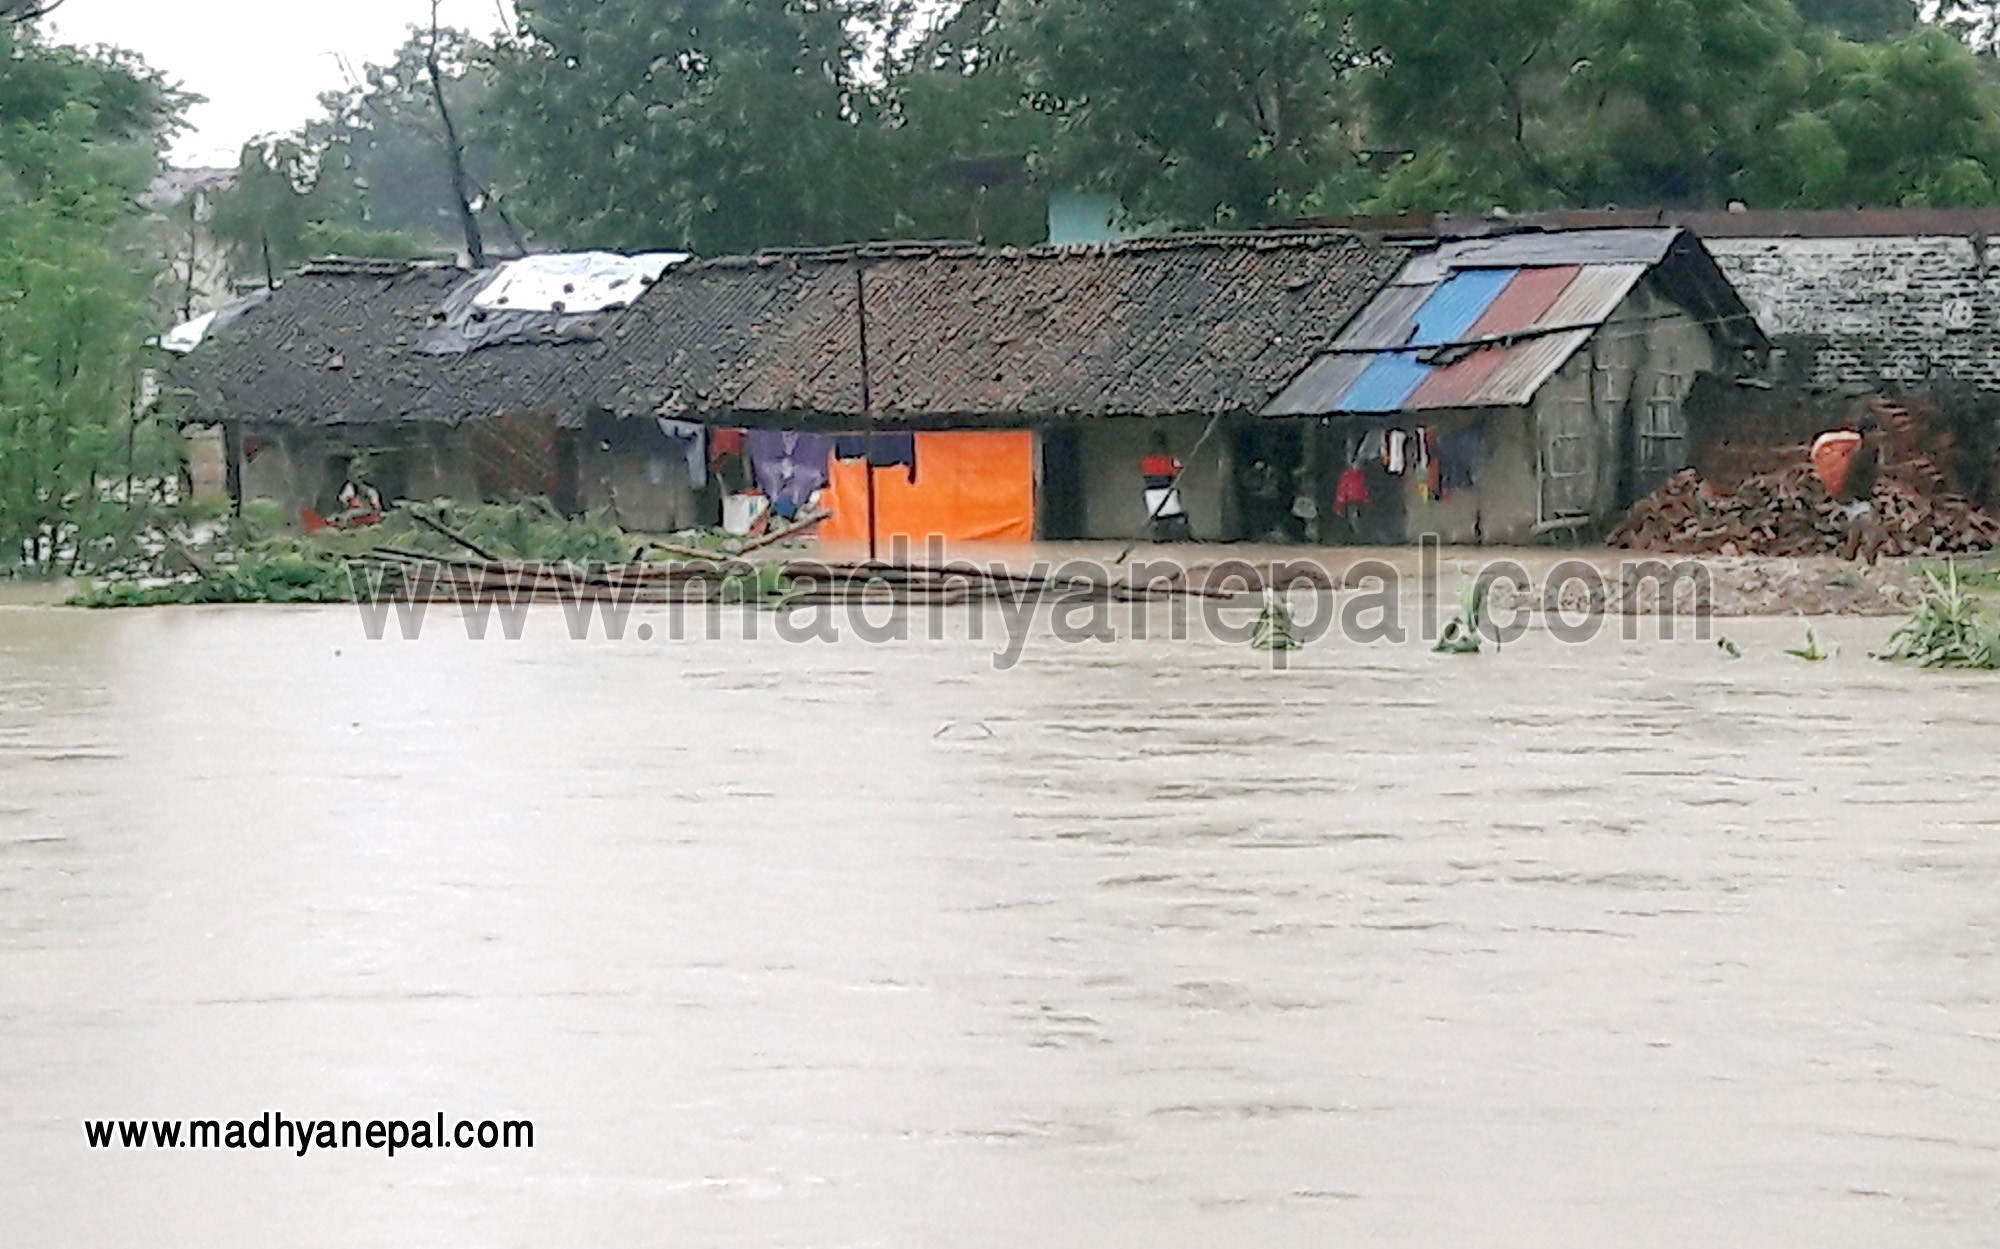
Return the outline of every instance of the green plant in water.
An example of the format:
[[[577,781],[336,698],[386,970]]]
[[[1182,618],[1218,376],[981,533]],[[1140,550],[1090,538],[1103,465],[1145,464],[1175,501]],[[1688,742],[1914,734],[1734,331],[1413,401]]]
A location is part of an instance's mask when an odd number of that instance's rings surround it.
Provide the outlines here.
[[[1809,662],[1823,662],[1832,658],[1836,651],[1823,648],[1817,638],[1815,630],[1807,626],[1805,644],[1801,647],[1787,649],[1784,653]]]
[[[1284,652],[1302,648],[1305,643],[1298,633],[1293,608],[1267,588],[1264,607],[1251,637],[1251,645],[1260,651]]]
[[[1886,660],[1914,662],[1930,668],[2000,669],[2000,623],[1995,622],[1983,601],[1962,582],[1955,561],[1948,561],[1943,574],[1934,568],[1924,568],[1923,596],[1912,616],[1890,639],[1889,649],[1878,657]]]
[[[1460,613],[1445,624],[1434,652],[1447,654],[1479,654],[1484,643],[1479,629],[1487,586],[1485,580],[1475,577],[1462,584],[1460,599]]]

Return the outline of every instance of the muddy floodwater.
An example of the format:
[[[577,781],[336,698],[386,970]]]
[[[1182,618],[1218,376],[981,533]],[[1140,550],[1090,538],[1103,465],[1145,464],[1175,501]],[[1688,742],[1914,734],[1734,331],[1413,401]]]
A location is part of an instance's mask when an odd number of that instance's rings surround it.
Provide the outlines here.
[[[1702,641],[1561,645],[1542,633],[1477,659],[1327,641],[1276,672],[1254,651],[1209,640],[1030,645],[1016,668],[996,672],[990,642],[571,641],[560,626],[475,644],[454,628],[371,644],[350,609],[182,609],[120,614],[0,607],[0,1242],[24,1246],[930,1246],[1725,1245],[1982,1246],[2000,1236],[2000,682],[1871,663],[1892,621],[1824,621],[1831,663],[1793,660],[1800,621],[1728,621],[1741,661]],[[85,1118],[250,1119],[270,1110],[295,1118],[532,1119],[534,1149],[311,1153],[89,1149]]]

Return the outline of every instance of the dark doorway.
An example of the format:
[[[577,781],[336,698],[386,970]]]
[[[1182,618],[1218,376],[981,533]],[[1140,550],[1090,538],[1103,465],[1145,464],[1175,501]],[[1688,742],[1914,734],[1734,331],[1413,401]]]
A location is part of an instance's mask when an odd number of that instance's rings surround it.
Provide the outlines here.
[[[1085,536],[1083,511],[1084,483],[1079,439],[1074,428],[1060,426],[1043,429],[1039,434],[1041,474],[1037,521],[1038,537],[1047,540],[1074,540]]]

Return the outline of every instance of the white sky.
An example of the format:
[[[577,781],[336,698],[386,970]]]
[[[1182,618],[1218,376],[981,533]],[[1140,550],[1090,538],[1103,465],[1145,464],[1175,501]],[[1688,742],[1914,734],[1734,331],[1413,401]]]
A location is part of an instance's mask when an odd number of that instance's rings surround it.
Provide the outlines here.
[[[337,58],[344,55],[357,73],[365,62],[388,60],[413,25],[429,25],[430,0],[338,0],[324,5],[303,0],[68,0],[47,22],[51,36],[66,43],[116,45],[136,52],[182,87],[208,99],[191,112],[191,131],[182,135],[171,156],[181,166],[234,166],[242,143],[260,134],[289,131],[318,112],[318,94],[348,85]],[[511,19],[511,0],[442,0],[442,21],[486,37]]]

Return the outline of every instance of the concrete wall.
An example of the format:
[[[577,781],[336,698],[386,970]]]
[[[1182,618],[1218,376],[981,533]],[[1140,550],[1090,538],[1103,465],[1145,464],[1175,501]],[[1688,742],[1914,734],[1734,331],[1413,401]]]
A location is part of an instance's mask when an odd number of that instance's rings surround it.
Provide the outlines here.
[[[507,500],[482,489],[476,470],[473,426],[363,427],[316,429],[246,427],[238,441],[244,499],[276,501],[294,523],[302,506],[324,511],[331,506],[346,464],[355,453],[366,453],[374,466],[374,484],[392,498],[423,500],[446,498],[464,502]],[[713,493],[697,493],[688,482],[684,457],[666,458],[602,451],[593,442],[579,447],[578,506],[583,511],[600,511],[620,526],[640,532],[662,532],[715,522]],[[254,459],[245,453],[252,443],[257,449]]]
[[[1807,383],[1825,390],[1868,390],[1920,381],[1945,372],[1986,389],[2000,389],[2000,277],[1984,236],[1936,237],[1778,238],[1707,238],[1703,242],[1758,317],[1761,326],[1787,353],[1785,364]]]
[[[1158,418],[1101,418],[1078,422],[1078,451],[1082,481],[1081,521],[1084,538],[1125,541],[1146,532],[1148,517],[1138,462],[1152,450],[1154,434],[1164,435],[1167,450],[1184,461],[1186,470],[1180,489],[1193,538],[1206,542],[1234,538],[1237,521],[1226,429],[1219,428],[1198,457],[1191,452],[1211,420],[1202,416]]]
[[[640,533],[663,534],[690,528],[720,524],[720,503],[713,483],[698,492],[689,481],[684,458],[657,449],[651,453],[613,451],[594,439],[581,440],[578,448],[577,507],[583,512],[602,515],[621,528]]]

